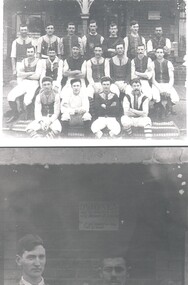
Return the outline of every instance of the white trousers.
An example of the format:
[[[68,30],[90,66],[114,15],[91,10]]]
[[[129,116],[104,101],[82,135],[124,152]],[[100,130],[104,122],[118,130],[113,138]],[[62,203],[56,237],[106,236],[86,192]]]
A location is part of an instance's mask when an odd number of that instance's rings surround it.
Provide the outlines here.
[[[25,79],[21,82],[8,93],[8,98],[7,96],[8,101],[12,101],[12,102],[16,101],[17,98],[23,95],[24,95],[24,103],[27,107],[30,103],[31,104],[33,98],[35,94],[35,92],[39,85],[39,82],[36,80],[29,80]]]
[[[160,85],[160,89],[161,87],[162,92],[164,92],[168,93],[172,102],[172,103],[176,103],[179,102],[179,97],[174,87],[170,87],[168,83],[159,83]],[[161,101],[161,98],[159,89],[154,85],[152,85],[152,88],[153,100],[158,103],[159,102]]]
[[[26,131],[30,130],[33,131],[37,131],[42,130],[41,125],[38,120],[35,120],[29,124],[26,129]],[[50,126],[49,128],[53,131],[56,132],[61,132],[61,130],[62,128],[60,123],[58,119],[56,119]],[[47,117],[44,117],[44,121],[45,119]]]
[[[152,123],[151,124],[151,119],[148,117],[130,117],[125,115],[121,117],[121,122],[124,128],[128,129],[129,128],[133,126],[134,127],[146,127],[147,125],[151,125]]]
[[[100,131],[106,127],[115,135],[118,135],[120,133],[121,129],[120,125],[116,119],[117,118],[109,117],[100,117],[94,121],[91,126],[91,129],[93,133],[98,133],[96,132]]]

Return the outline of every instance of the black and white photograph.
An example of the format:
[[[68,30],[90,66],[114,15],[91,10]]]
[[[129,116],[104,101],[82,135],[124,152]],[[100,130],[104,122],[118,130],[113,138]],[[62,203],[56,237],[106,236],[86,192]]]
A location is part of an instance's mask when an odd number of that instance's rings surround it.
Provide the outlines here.
[[[3,40],[2,47],[3,69],[2,123],[1,146],[106,146],[128,146],[187,145],[187,124],[186,71],[187,65],[186,42],[186,0],[10,0],[3,0]]]
[[[1,149],[0,172],[1,189],[0,204],[0,263],[1,285],[135,285],[188,285],[188,148],[107,148],[74,149],[58,148],[8,148]]]

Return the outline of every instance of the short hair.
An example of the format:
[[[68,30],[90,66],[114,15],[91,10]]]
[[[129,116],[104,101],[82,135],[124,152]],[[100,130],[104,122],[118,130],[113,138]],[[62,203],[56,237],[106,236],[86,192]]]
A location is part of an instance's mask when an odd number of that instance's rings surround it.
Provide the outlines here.
[[[20,239],[19,238],[17,249],[17,254],[21,256],[25,251],[31,251],[37,246],[42,245],[44,248],[44,244],[42,239],[38,235],[28,234],[24,236]]]
[[[107,76],[103,76],[101,79],[101,83],[108,81],[110,81],[110,85],[112,83],[112,79],[111,78]]]
[[[27,46],[26,49],[26,50],[31,49],[33,49],[35,53],[35,48],[32,44],[31,46]]]
[[[158,46],[156,49],[157,52],[158,49],[162,49],[164,52],[164,48],[162,46]]]
[[[97,24],[96,21],[97,20],[92,19],[91,21],[90,19],[89,25],[91,24],[95,24],[93,23]]]
[[[50,22],[48,22],[45,26],[46,29],[48,26],[53,26],[54,28],[54,24]]]
[[[42,83],[45,82],[51,82],[52,84],[53,80],[51,77],[47,76],[45,76],[44,78],[43,76]]]
[[[71,48],[76,47],[80,49],[80,45],[77,41],[77,44],[76,42],[72,44]]]
[[[73,79],[70,81],[71,87],[74,83],[79,82],[81,85],[81,80],[79,79]]]
[[[138,21],[137,20],[133,20],[130,22],[130,26],[132,26],[138,24]]]
[[[144,46],[145,49],[145,44],[141,43],[140,44],[139,43],[137,47]]]
[[[21,23],[19,27],[19,29],[23,27],[27,27],[28,28],[27,24],[25,23]]]
[[[135,78],[130,81],[130,85],[133,85],[135,83],[139,83],[141,85],[140,79],[136,78]]]
[[[48,52],[51,51],[57,52],[56,51],[53,47],[49,47]]]
[[[111,22],[109,27],[111,28],[112,27],[116,26],[117,27],[118,26],[117,23],[113,22]]]
[[[101,48],[103,51],[103,46],[100,44],[96,44],[93,49],[95,49],[97,47]]]
[[[67,27],[70,25],[76,26],[75,25],[75,23],[73,22],[68,22]]]
[[[163,31],[162,25],[158,25],[154,27],[156,28],[154,29],[158,28],[162,28]]]
[[[124,48],[124,42],[120,40],[116,43],[115,48],[119,45],[123,45]]]

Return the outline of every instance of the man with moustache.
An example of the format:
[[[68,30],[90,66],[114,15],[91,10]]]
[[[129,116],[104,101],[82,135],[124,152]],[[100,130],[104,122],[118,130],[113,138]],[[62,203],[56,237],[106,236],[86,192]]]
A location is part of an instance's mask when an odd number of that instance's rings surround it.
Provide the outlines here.
[[[124,43],[123,39],[122,38],[118,36],[118,29],[117,24],[112,22],[110,25],[109,30],[110,34],[108,38],[106,39],[104,39],[103,45],[104,53],[104,57],[109,59],[116,55],[116,45],[119,43]]]
[[[17,72],[23,59],[27,57],[27,47],[31,47],[32,45],[32,40],[28,35],[28,28],[26,24],[21,24],[19,30],[20,34],[18,38],[13,41],[12,46],[11,53],[12,71],[14,76],[18,75],[17,74]],[[19,78],[16,79],[19,81]]]
[[[44,245],[42,239],[37,235],[28,234],[24,236],[18,241],[18,248],[16,257],[16,261],[17,265],[21,268],[22,274],[19,284],[20,285],[47,285],[44,280],[42,276],[43,273],[45,268],[46,260],[46,253]]]
[[[143,93],[149,98],[150,101],[152,98],[152,91],[149,81],[152,77],[152,60],[148,57],[145,54],[145,47],[143,44],[139,44],[137,50],[137,55],[131,62],[131,79],[137,78],[140,79],[142,89]]]
[[[154,61],[156,58],[156,54],[155,56],[156,48],[158,47],[162,47],[164,51],[164,58],[168,58],[171,52],[171,43],[170,39],[167,38],[163,36],[163,31],[162,26],[158,25],[160,26],[155,27],[155,30],[154,37],[147,42],[147,50],[148,56],[152,58]]]
[[[117,255],[119,256],[108,257],[104,258],[102,263],[102,267],[100,271],[100,276],[102,280],[102,285],[127,285],[128,276],[128,272],[127,265],[125,259],[121,256]]]
[[[122,125],[128,136],[132,136],[132,127],[139,127],[144,128],[144,131],[145,137],[151,137],[151,120],[148,116],[149,110],[149,102],[148,97],[144,95],[141,89],[141,84],[139,79],[133,79],[131,83],[132,90],[131,94],[127,94],[124,96],[123,103],[123,108],[124,114],[121,118],[121,121]]]

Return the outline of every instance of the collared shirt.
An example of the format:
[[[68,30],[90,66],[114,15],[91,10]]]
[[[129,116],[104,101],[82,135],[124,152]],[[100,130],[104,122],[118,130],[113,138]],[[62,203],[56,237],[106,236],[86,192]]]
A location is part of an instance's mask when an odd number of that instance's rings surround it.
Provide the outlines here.
[[[36,285],[36,284],[29,283],[28,281],[24,280],[23,276],[22,275],[19,285]],[[41,277],[42,279],[41,280],[37,285],[45,285],[43,277]]]
[[[148,39],[147,46],[147,52],[149,52],[153,51],[154,47],[153,49],[153,46],[151,38],[149,41]],[[170,48],[169,49],[170,51],[171,47],[171,43],[170,39],[166,38],[165,37],[166,41],[166,44],[165,42],[166,47]]]
[[[86,92],[85,88],[81,89],[79,94],[78,95],[74,95],[71,87],[69,90],[66,90],[62,97],[61,108],[61,113],[68,112],[72,110],[81,108],[82,109],[86,112],[89,112],[89,100],[87,95]]]
[[[56,84],[58,88],[59,87],[61,86],[61,82],[63,75],[63,60],[60,60],[56,55],[56,59],[55,57],[54,61],[51,61],[49,57],[45,60],[43,62],[43,66],[41,75],[40,80],[40,86],[42,86],[42,81],[43,77],[48,76],[46,75],[47,67],[47,60],[49,65],[50,65],[51,71],[52,72],[54,71],[54,67],[55,69],[58,65],[57,77],[55,81],[54,79],[55,83],[55,86]]]

